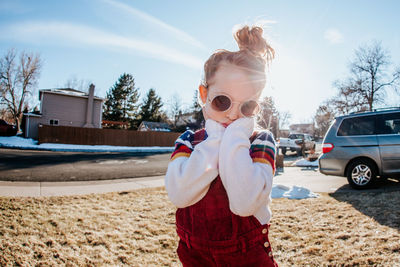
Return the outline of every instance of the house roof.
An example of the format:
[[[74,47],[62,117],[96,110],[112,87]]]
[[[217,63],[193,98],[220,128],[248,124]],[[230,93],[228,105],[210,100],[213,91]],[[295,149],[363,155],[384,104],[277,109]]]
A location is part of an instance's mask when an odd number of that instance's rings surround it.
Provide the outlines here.
[[[42,117],[42,114],[39,114],[30,112],[28,113],[23,113],[23,115],[33,117]]]
[[[88,93],[74,89],[70,88],[55,88],[51,89],[43,89],[39,90],[39,98],[40,100],[43,93],[47,93],[63,95],[69,96],[78,97],[88,98]],[[104,98],[99,98],[101,97],[94,96],[94,99],[104,101]]]

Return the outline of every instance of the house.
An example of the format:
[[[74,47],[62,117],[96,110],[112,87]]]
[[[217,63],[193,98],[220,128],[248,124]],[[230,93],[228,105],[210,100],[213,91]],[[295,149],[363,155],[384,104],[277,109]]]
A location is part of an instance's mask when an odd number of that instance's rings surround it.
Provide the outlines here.
[[[128,129],[129,124],[128,122],[120,121],[115,121],[103,120],[102,123],[102,128],[106,128],[119,127],[123,129]]]
[[[195,112],[189,112],[191,113],[186,113],[180,114],[177,116],[178,118],[176,122],[177,127],[178,126],[182,126],[185,125],[192,124],[196,123],[195,114]]]
[[[89,88],[89,93],[84,92],[69,88],[49,89],[39,90],[40,108],[39,114],[33,113],[24,113],[25,119],[25,137],[29,138],[38,139],[38,129],[39,125],[70,126],[75,127],[102,128],[102,107],[104,99],[95,96],[94,93],[95,87],[92,83]]]
[[[169,126],[167,123],[157,122],[142,121],[138,128],[138,131],[158,131],[169,132],[171,131]]]
[[[179,114],[176,122],[176,126],[179,127],[184,127],[187,129],[189,129],[194,130],[194,131],[203,127],[205,122],[197,122],[196,117],[196,112],[189,112],[187,113]]]
[[[314,134],[314,124],[312,123],[308,124],[293,124],[289,126],[289,128],[291,133],[306,133],[312,135]]]

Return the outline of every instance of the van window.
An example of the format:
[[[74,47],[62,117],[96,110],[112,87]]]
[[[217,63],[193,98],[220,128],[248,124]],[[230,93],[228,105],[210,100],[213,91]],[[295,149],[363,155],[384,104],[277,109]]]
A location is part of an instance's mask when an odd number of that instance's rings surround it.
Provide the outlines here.
[[[365,135],[374,135],[375,133],[375,126],[376,116],[362,116],[364,117],[360,117],[344,119],[341,124],[338,131],[338,136],[344,136]]]
[[[391,114],[383,115],[381,116],[381,120],[380,125],[383,127],[379,127],[379,134],[400,134],[400,113],[393,113],[395,114]]]

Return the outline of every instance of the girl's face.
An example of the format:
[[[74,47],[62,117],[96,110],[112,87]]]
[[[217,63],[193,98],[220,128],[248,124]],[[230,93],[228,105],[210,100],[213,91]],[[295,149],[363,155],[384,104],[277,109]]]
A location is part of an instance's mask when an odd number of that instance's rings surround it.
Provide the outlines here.
[[[249,100],[258,100],[262,92],[262,88],[258,83],[253,81],[247,72],[232,64],[222,62],[207,88],[201,85],[199,89],[201,99],[204,104],[203,109],[203,114],[205,119],[212,119],[220,123],[225,127],[226,127],[237,119],[243,117],[239,109],[240,104]],[[231,98],[232,104],[231,108],[226,111],[216,111],[211,105],[211,101],[216,95],[228,95]]]

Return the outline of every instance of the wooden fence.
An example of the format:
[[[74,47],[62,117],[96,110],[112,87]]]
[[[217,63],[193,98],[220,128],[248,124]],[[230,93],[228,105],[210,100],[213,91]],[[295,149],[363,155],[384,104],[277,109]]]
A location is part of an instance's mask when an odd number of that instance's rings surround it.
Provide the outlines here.
[[[113,129],[85,128],[61,126],[56,126],[40,125],[39,130],[38,143],[60,143],[67,144],[90,145],[103,145],[126,146],[155,146],[170,147],[174,146],[174,141],[179,137],[180,133],[166,132],[140,131]]]

